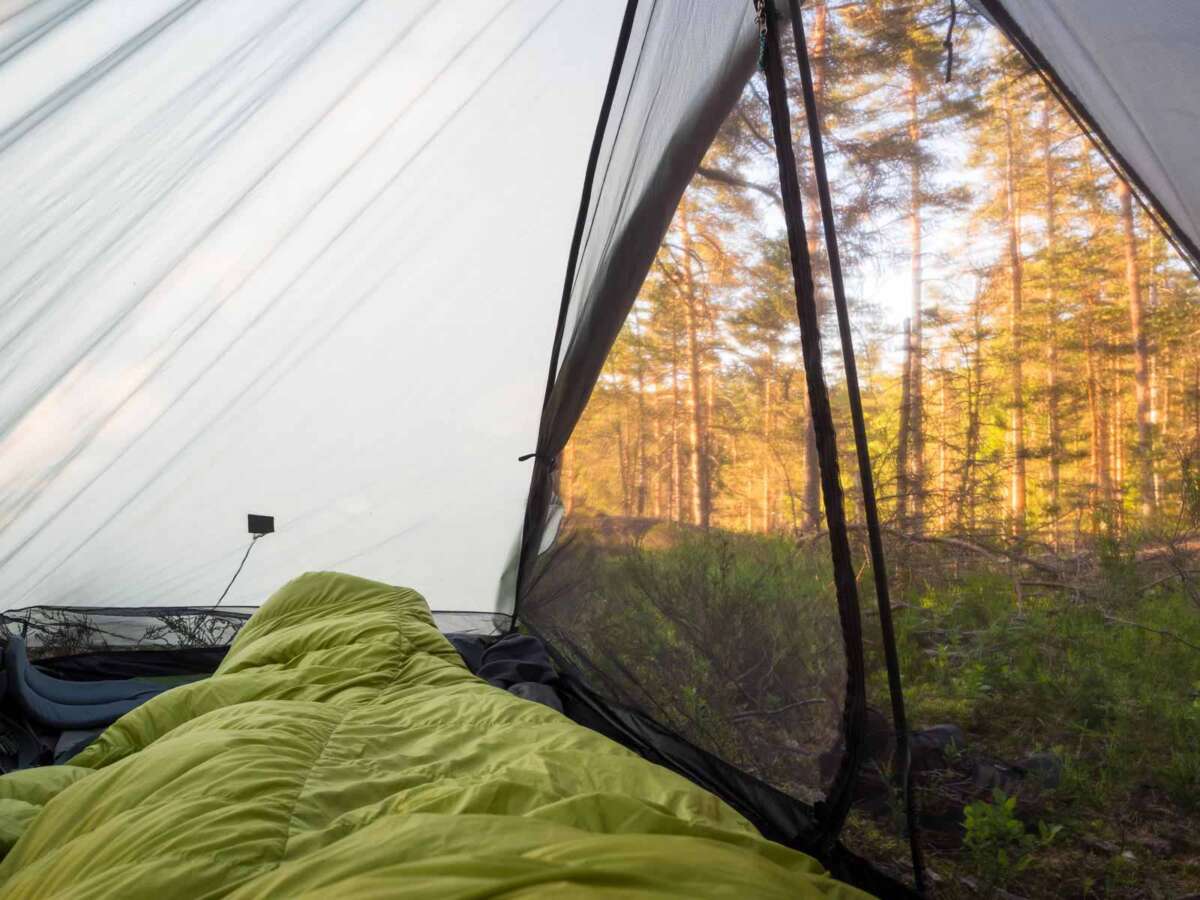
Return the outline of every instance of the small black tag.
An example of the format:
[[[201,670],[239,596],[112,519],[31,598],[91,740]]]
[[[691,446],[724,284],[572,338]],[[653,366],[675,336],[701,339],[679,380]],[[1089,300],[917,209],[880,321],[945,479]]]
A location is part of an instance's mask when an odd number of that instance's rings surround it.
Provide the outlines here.
[[[263,535],[273,533],[275,529],[273,516],[265,515],[248,514],[247,519],[249,533],[253,535]]]

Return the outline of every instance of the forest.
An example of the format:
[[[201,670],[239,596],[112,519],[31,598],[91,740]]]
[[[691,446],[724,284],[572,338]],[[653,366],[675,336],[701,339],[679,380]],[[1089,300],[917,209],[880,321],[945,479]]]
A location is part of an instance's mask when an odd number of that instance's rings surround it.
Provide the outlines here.
[[[913,753],[927,864],[937,896],[1189,897],[1200,890],[1200,683],[1200,280],[1076,121],[984,17],[944,0],[812,0],[804,15],[826,145],[877,494],[882,511],[910,724],[923,743]],[[818,798],[836,742],[843,666],[765,87],[760,74],[751,80],[689,187],[561,463],[558,488],[567,521],[560,553],[575,564],[548,568],[530,616],[579,637],[578,654],[604,660],[606,642],[622,644],[626,667],[602,673],[611,689],[772,784]],[[888,700],[826,254],[795,59],[789,55],[794,135],[854,546],[879,744],[888,743]],[[866,772],[847,836],[852,847],[908,872],[903,828],[882,750]],[[679,697],[668,671],[682,667],[712,690]]]

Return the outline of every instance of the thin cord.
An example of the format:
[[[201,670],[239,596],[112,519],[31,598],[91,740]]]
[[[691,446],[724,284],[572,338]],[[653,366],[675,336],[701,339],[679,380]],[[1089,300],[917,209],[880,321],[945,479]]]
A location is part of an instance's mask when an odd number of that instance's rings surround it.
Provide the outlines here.
[[[253,536],[239,565],[233,576],[216,603],[211,607],[214,609],[218,607],[226,596],[242,570],[255,543],[265,535],[257,534]]]

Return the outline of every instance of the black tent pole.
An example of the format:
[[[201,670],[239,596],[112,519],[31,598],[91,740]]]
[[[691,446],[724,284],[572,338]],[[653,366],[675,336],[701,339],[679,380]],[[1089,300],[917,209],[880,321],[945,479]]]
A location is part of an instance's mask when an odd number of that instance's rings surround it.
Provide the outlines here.
[[[818,805],[826,852],[831,853],[852,802],[860,763],[865,725],[865,680],[861,617],[846,521],[833,418],[824,377],[819,324],[791,131],[786,82],[781,59],[778,24],[773,0],[754,0],[758,19],[773,132],[801,335],[801,347],[816,445],[847,668],[847,685],[843,716],[844,756],[824,803]]]
[[[821,126],[799,0],[788,0],[796,51],[799,64],[815,179],[819,198],[828,256],[829,271],[842,348],[846,381],[854,433],[872,568],[877,599],[895,733],[895,756],[893,762],[893,777],[901,788],[910,845],[915,884],[918,891],[925,892],[925,881],[914,798],[912,793],[910,743],[890,599],[886,565],[867,436],[830,191],[825,162]]]

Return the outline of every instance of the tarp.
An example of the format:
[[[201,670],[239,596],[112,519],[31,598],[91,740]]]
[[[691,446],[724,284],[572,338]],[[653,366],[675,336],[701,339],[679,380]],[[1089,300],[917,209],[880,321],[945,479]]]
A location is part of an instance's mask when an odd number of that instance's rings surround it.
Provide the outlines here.
[[[1014,41],[1047,64],[1113,149],[1127,171],[1156,205],[1194,265],[1200,266],[1200,86],[1200,2],[1186,0],[974,0],[1003,27],[1015,24]]]
[[[258,603],[271,586],[304,569],[337,568],[420,587],[438,610],[507,610],[531,467],[516,458],[534,448],[566,260],[587,158],[626,3],[585,0],[483,0],[469,5],[411,0],[95,0],[42,0],[0,19],[0,401],[0,604],[162,605],[215,603],[244,551],[246,513],[275,515],[277,531],[260,541],[225,603]],[[755,39],[751,3],[643,0],[600,165],[570,320],[615,335],[708,130],[696,124],[711,98],[737,95]],[[600,337],[585,365],[574,346],[562,366],[577,368],[575,395],[557,400],[579,407],[605,348]]]

